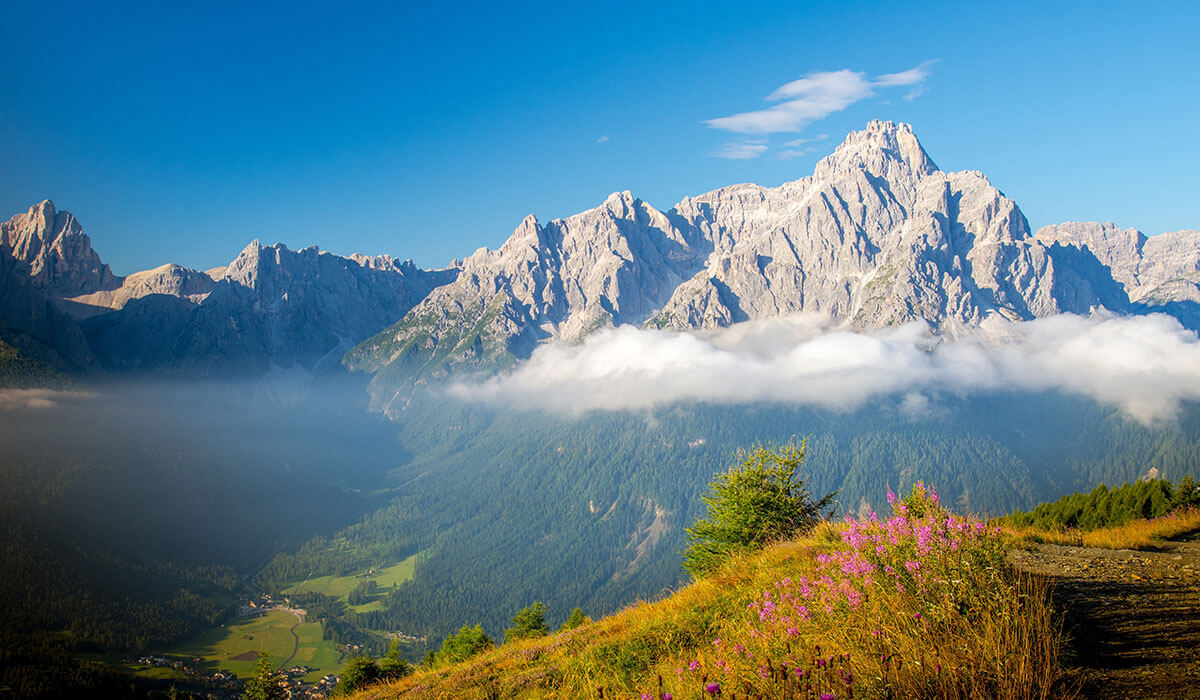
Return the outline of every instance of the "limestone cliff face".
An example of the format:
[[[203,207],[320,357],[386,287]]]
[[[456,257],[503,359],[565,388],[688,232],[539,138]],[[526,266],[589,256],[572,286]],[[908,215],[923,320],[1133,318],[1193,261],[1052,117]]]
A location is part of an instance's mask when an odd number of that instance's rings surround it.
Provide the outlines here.
[[[253,242],[225,267],[202,272],[170,264],[117,279],[101,261],[75,218],[46,201],[0,225],[0,292],[5,303],[0,331],[65,365],[176,372],[262,372],[273,366],[315,368],[338,362],[373,374],[374,397],[384,407],[401,400],[412,382],[457,371],[490,371],[526,357],[547,340],[578,341],[600,327],[625,324],[683,330],[718,328],[742,321],[805,312],[823,314],[853,327],[867,328],[919,321],[950,335],[993,322],[1030,319],[1066,312],[1168,313],[1200,330],[1200,231],[1183,231],[1151,237],[1108,224],[1065,223],[1033,233],[1018,206],[977,171],[943,172],[926,153],[909,125],[875,121],[851,135],[807,177],[772,188],[742,183],[684,199],[665,213],[626,192],[614,193],[595,209],[544,223],[529,215],[496,251],[483,248],[445,270],[429,271],[387,256],[335,256],[313,248],[297,251]]]
[[[1038,239],[1080,249],[1086,249],[1111,271],[1112,277],[1124,287],[1131,300],[1137,301],[1164,285],[1200,272],[1200,231],[1184,230],[1149,237],[1134,228],[1122,230],[1110,222],[1069,222],[1044,227],[1036,233]],[[1184,288],[1186,284],[1173,286]]]
[[[456,281],[436,289],[394,326],[351,351],[344,360],[351,368],[375,371],[392,364],[398,374],[445,371],[453,367],[489,367],[528,355],[538,342],[552,337],[576,341],[601,326],[642,322],[667,301],[677,286],[699,268],[709,244],[699,232],[682,220],[674,220],[626,192],[611,194],[601,206],[565,219],[556,219],[543,225],[529,215],[498,250],[480,249],[463,261]]]
[[[54,298],[44,287],[44,281],[37,278],[26,261],[17,256],[4,240],[0,240],[0,339],[13,347],[22,355],[60,370],[73,371],[92,371],[100,369],[90,350],[86,339],[74,318],[62,311]]]
[[[734,321],[808,311],[823,313],[861,327],[875,327],[921,320],[942,331],[978,325],[991,317],[1024,319],[1064,312],[1086,313],[1099,306],[1122,311],[1128,300],[1100,268],[1032,237],[1021,210],[978,172],[943,173],[928,157],[908,125],[873,121],[865,131],[853,133],[807,177],[772,189],[744,184],[685,199],[672,211],[704,232],[714,245],[702,271],[679,288],[652,321],[655,326],[678,328],[718,326]]]
[[[120,283],[92,248],[90,239],[84,234],[81,226],[71,213],[57,210],[52,200],[45,200],[33,206],[24,214],[19,214],[0,224],[0,241],[6,246],[8,255],[25,264],[30,278],[37,287],[56,297],[72,296],[117,287]]]

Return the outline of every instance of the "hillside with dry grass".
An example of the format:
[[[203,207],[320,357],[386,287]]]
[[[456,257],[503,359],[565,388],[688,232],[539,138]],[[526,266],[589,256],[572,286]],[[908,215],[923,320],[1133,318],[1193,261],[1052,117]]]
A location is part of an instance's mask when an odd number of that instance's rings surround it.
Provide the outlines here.
[[[773,698],[1060,698],[1073,696],[1075,684],[1064,666],[1065,639],[1046,587],[1004,562],[1008,537],[994,526],[947,512],[933,491],[918,485],[906,499],[894,498],[892,515],[821,523],[806,536],[773,545],[760,552],[735,554],[723,567],[659,601],[640,604],[566,632],[496,647],[460,663],[419,670],[409,677],[362,691],[354,698],[654,698],[659,700],[714,697]]]

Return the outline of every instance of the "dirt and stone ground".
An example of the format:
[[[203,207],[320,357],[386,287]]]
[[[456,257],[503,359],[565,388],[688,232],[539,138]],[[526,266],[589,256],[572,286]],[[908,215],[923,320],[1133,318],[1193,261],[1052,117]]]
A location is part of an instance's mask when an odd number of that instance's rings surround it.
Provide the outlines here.
[[[1072,665],[1079,669],[1084,697],[1104,699],[1200,699],[1200,532],[1165,542],[1160,551],[1151,552],[1040,545],[1029,551],[1012,551],[1009,558],[1022,569],[1047,578],[1052,583],[1055,599],[1066,614],[1066,624],[1074,642]]]

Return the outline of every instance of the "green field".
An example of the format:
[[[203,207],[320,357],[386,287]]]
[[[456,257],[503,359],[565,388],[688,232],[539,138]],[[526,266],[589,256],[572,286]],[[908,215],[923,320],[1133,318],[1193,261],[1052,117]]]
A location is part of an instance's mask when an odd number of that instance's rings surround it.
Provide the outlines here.
[[[388,567],[364,571],[352,575],[340,576],[329,575],[306,580],[291,586],[284,590],[284,594],[318,593],[339,598],[345,601],[355,587],[367,580],[374,580],[382,592],[413,578],[419,553]],[[377,595],[375,599],[365,604],[351,607],[355,610],[361,612],[377,608],[381,603],[382,595]]]
[[[253,676],[255,660],[232,660],[245,653],[265,651],[272,665],[279,666],[291,655],[296,642],[290,631],[297,619],[293,614],[280,610],[272,610],[262,615],[244,619],[210,630],[165,653],[173,656],[205,659],[201,667],[211,670],[228,670],[243,678]],[[307,622],[296,626],[295,631],[299,639],[299,646],[288,666],[305,666],[315,669],[303,677],[306,682],[314,682],[327,673],[337,673],[344,663],[337,644],[322,639],[321,625],[317,622]]]

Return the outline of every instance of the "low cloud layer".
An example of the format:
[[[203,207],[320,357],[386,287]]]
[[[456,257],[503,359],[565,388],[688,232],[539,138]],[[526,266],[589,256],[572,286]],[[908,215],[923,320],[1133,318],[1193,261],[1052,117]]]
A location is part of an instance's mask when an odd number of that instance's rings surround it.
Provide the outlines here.
[[[73,405],[83,403],[95,398],[95,394],[90,392],[70,391],[35,388],[33,389],[0,389],[0,412],[17,411],[23,412],[46,411],[54,410],[66,405]]]
[[[761,402],[852,409],[879,397],[903,397],[902,406],[919,413],[941,392],[962,395],[993,390],[1041,391],[1056,390],[1084,396],[1119,407],[1144,424],[1172,419],[1183,401],[1200,400],[1200,340],[1167,315],[1086,318],[1066,315],[999,327],[953,340],[932,337],[920,323],[868,334],[834,327],[824,318],[796,317],[744,323],[713,334],[699,335],[623,327],[599,331],[580,344],[551,343],[537,349],[531,358],[509,373],[478,384],[456,384],[450,392],[462,398],[519,407],[571,412],[641,409],[677,402],[744,403]]]

